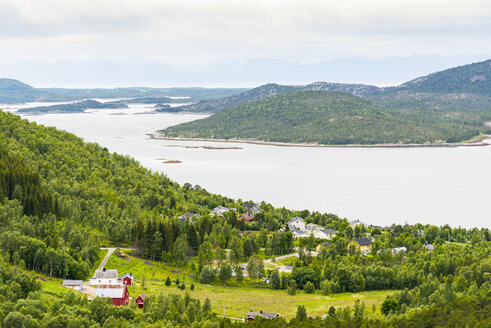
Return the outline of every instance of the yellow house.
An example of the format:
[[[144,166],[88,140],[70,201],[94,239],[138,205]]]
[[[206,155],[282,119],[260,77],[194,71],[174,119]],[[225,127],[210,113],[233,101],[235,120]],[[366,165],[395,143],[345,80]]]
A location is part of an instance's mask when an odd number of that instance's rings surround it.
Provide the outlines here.
[[[364,255],[366,256],[367,254],[371,253],[372,250],[371,241],[370,239],[363,237],[365,238],[358,238],[351,241],[348,245],[348,249],[353,245],[355,245],[357,249],[358,250]]]

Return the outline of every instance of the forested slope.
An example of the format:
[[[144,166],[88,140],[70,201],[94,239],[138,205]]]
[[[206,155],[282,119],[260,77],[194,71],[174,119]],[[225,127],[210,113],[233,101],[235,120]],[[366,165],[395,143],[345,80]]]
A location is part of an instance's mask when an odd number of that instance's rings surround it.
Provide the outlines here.
[[[356,301],[353,307],[325,308],[325,319],[308,317],[310,307],[299,306],[296,317],[287,322],[282,317],[274,321],[256,320],[249,325],[259,327],[381,327],[457,326],[488,327],[490,322],[491,235],[488,229],[466,229],[416,224],[383,228],[365,225],[350,226],[347,220],[332,214],[276,208],[262,201],[254,223],[247,225],[236,217],[245,210],[242,202],[211,194],[199,187],[186,184],[181,187],[163,175],[150,172],[129,157],[110,153],[99,145],[85,142],[72,134],[31,123],[12,114],[0,112],[0,305],[0,321],[4,327],[223,327],[240,327],[245,325],[214,315],[209,299],[201,302],[193,298],[193,286],[218,285],[231,291],[242,283],[253,298],[257,288],[274,290],[274,296],[305,294],[326,296],[346,292],[351,300],[365,290],[398,290],[378,307],[366,308],[363,300]],[[144,310],[131,306],[114,307],[110,300],[97,298],[89,302],[85,296],[70,292],[63,296],[43,289],[38,275],[77,279],[86,279],[99,258],[99,247],[103,244],[124,244],[134,249],[134,255],[160,262],[143,264],[150,271],[156,267],[178,266],[177,274],[188,284],[146,278],[159,286],[159,292],[147,296]],[[337,234],[330,243],[317,240],[312,236],[293,242],[292,231],[277,231],[296,214],[306,221],[337,230]],[[277,269],[266,269],[262,259],[293,252],[298,247],[298,258],[294,257],[292,272],[280,274]],[[373,237],[371,254],[364,256],[349,241],[368,235]],[[238,212],[227,212],[221,217],[210,215],[210,209],[220,205],[236,207]],[[201,218],[181,223],[176,217],[187,211],[201,213]],[[138,289],[132,287],[132,296],[144,289],[144,277],[139,276]],[[248,277],[241,276],[240,262],[247,262]],[[362,100],[356,100],[360,111],[371,105]],[[317,256],[308,253],[321,242],[322,246]],[[392,247],[406,247],[406,253],[392,253]],[[267,275],[269,282],[259,285],[259,281]],[[171,293],[178,286],[182,296]],[[60,283],[49,281],[43,285],[56,284],[61,289]],[[425,244],[435,245],[429,252]],[[228,302],[239,302],[243,300],[232,299]],[[343,104],[345,97],[336,101]]]
[[[267,98],[231,108],[204,119],[171,127],[161,131],[164,136],[173,137],[207,138],[220,139],[246,139],[267,141],[345,145],[349,144],[408,143],[418,143],[455,142],[465,140],[489,130],[484,123],[491,117],[491,113],[482,112],[454,113],[430,110],[416,110],[398,111],[388,110],[355,96],[340,92],[324,91],[297,91]]]
[[[36,269],[58,277],[85,278],[89,273],[89,269],[96,259],[99,245],[105,240],[122,243],[133,243],[135,238],[134,227],[138,221],[151,220],[163,216],[176,216],[188,211],[200,212],[199,206],[214,207],[232,202],[220,196],[210,194],[200,188],[182,187],[160,174],[151,173],[131,158],[111,153],[96,144],[85,142],[72,134],[31,123],[12,114],[0,112],[0,180],[3,199],[0,209],[0,248],[5,256],[16,259],[17,264],[21,259],[29,269]]]

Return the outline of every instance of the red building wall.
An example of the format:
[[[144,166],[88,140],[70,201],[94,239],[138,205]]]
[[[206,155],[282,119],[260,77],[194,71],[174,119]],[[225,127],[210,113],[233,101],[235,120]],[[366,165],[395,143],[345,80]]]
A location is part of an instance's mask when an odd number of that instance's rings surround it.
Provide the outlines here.
[[[124,289],[124,293],[122,298],[112,298],[113,304],[113,305],[117,306],[126,305],[129,303],[129,293],[127,288],[125,285]]]
[[[137,303],[139,309],[140,308],[144,308],[144,300],[139,296],[136,300],[135,302]]]
[[[133,285],[132,284],[132,279],[129,277],[125,277],[122,281],[123,284],[129,286]]]

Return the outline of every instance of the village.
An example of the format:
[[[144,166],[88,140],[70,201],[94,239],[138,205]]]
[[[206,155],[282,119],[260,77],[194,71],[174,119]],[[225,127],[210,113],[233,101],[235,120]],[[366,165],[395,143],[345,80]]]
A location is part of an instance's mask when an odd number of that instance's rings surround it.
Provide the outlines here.
[[[106,264],[110,256],[114,253],[119,257],[128,257],[124,253],[113,248],[107,248],[108,252],[95,272],[88,282],[80,280],[63,280],[62,285],[67,288],[87,294],[89,300],[99,297],[111,300],[113,306],[120,306],[127,305],[131,302],[142,310],[145,306],[146,293],[143,291],[134,297],[130,297],[129,289],[135,282],[135,277],[129,272],[119,275],[116,269],[106,268]],[[323,247],[331,244],[331,240],[337,236],[337,230],[326,228],[314,223],[307,223],[305,219],[295,215],[282,227],[277,231],[282,232],[290,231],[294,240],[299,242],[306,237],[316,241],[315,249],[308,252],[312,256],[317,256]],[[281,273],[292,273],[293,265],[289,263],[282,264],[282,260],[294,259],[299,257],[300,247],[296,246],[292,253],[264,260],[264,264],[269,271],[276,270]],[[372,251],[372,244],[375,238],[366,232],[364,237],[354,238],[348,243],[348,249],[354,250],[363,256],[369,255]],[[255,222],[255,218],[262,210],[258,204],[250,203],[244,203],[245,212],[236,216],[238,221],[243,221],[247,226]],[[244,314],[243,321],[251,321],[258,317],[262,317],[266,319],[272,319],[282,316],[276,312],[265,312],[260,309],[256,311],[250,311]],[[177,218],[181,224],[193,224],[201,215],[191,212],[187,212]],[[237,208],[229,208],[221,206],[215,208],[210,212],[210,216],[221,216],[230,211],[237,212]],[[353,229],[363,227],[385,229],[391,229],[366,224],[358,220],[349,221],[349,226]],[[406,247],[390,248],[392,255],[400,253],[407,253]],[[240,263],[243,276],[248,278],[247,263]],[[259,284],[271,283],[267,275]],[[425,245],[429,252],[433,249],[433,245]],[[241,234],[251,234],[250,230],[240,231]],[[377,250],[378,255],[383,250]]]

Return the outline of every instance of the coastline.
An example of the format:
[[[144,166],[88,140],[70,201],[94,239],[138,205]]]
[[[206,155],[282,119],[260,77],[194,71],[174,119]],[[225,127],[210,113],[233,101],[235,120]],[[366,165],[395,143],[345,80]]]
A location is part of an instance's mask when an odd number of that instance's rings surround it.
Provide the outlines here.
[[[338,145],[328,145],[308,143],[295,143],[273,142],[253,140],[243,139],[217,139],[195,138],[166,137],[158,134],[159,133],[147,133],[148,139],[151,140],[161,140],[184,141],[218,142],[223,143],[236,143],[285,147],[295,147],[318,148],[414,148],[437,147],[447,148],[464,147],[478,147],[491,145],[491,143],[486,143],[485,140],[491,139],[491,136],[479,136],[473,139],[464,142],[456,143],[439,143],[417,144],[382,144],[364,145],[360,144]]]

